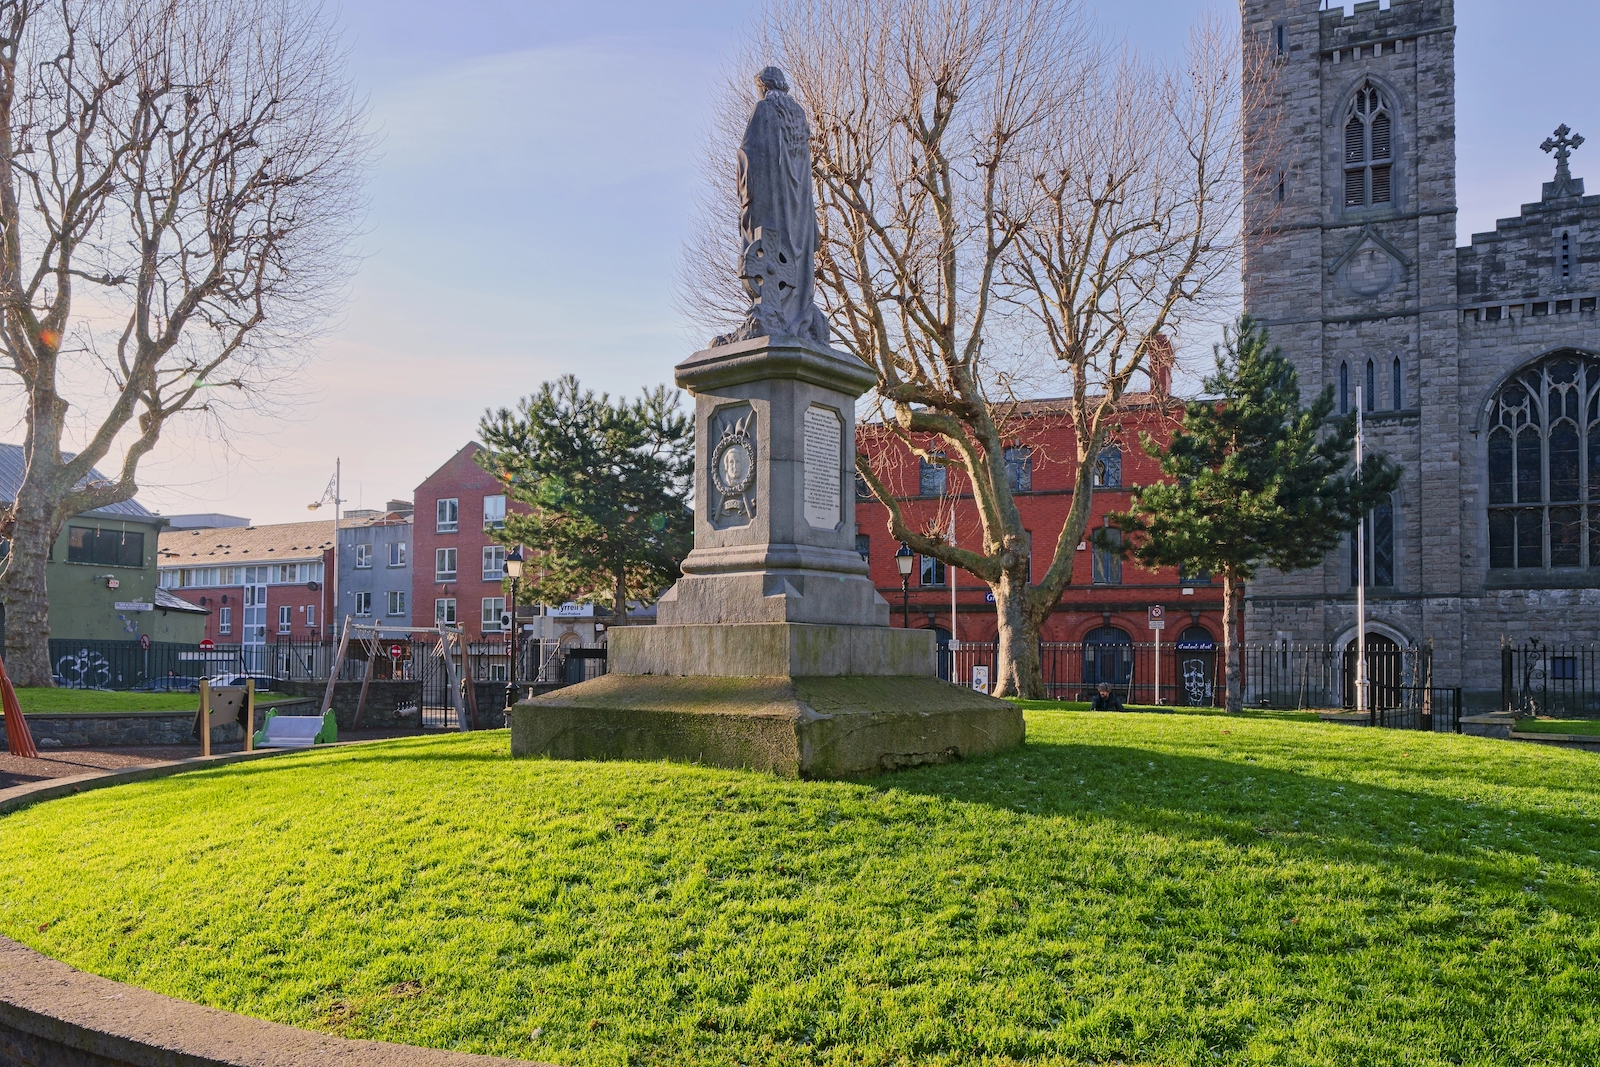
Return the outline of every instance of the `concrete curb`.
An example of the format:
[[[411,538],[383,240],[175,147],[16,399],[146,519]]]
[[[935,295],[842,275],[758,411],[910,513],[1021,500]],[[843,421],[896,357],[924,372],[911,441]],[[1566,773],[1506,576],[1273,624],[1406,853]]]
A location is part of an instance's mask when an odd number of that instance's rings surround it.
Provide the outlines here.
[[[1600,750],[1600,736],[1518,732],[1512,732],[1509,736],[1511,740],[1535,743],[1582,750]]]
[[[68,1064],[90,1067],[309,1067],[335,1063],[349,1067],[524,1067],[530,1062],[372,1041],[352,1041],[197,1005],[79,971],[0,936],[0,1063],[22,1067],[51,1067]]]

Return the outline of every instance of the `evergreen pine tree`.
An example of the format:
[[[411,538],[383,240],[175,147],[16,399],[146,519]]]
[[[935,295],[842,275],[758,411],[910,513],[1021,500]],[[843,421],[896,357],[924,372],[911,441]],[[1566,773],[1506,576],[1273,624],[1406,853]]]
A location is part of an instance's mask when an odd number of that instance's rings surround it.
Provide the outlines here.
[[[1226,706],[1233,713],[1242,707],[1240,648],[1237,626],[1243,587],[1263,566],[1285,571],[1315,566],[1359,524],[1364,514],[1396,488],[1401,471],[1385,457],[1367,453],[1360,473],[1351,468],[1357,415],[1330,420],[1335,403],[1331,386],[1302,408],[1296,368],[1250,317],[1244,315],[1216,349],[1216,372],[1204,381],[1207,394],[1218,399],[1192,402],[1164,452],[1146,436],[1142,444],[1171,481],[1136,490],[1129,512],[1111,516],[1123,535],[1123,549],[1146,566],[1173,566],[1220,575],[1223,581]]]

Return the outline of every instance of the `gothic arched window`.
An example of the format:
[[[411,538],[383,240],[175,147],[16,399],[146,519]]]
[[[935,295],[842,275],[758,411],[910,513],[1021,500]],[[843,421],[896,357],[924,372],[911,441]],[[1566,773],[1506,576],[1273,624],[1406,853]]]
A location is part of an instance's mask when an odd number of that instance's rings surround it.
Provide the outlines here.
[[[1340,415],[1348,415],[1350,408],[1349,377],[1348,362],[1341,362],[1339,373],[1339,379]]]
[[[1385,500],[1373,508],[1364,519],[1364,536],[1362,540],[1366,556],[1366,583],[1368,587],[1390,587],[1394,586],[1395,560],[1394,511],[1391,500]],[[1350,586],[1356,586],[1359,563],[1356,533],[1350,534]]]
[[[1403,391],[1402,386],[1401,363],[1399,356],[1395,356],[1392,363],[1392,408],[1397,411],[1402,410]]]
[[[1360,207],[1390,203],[1391,199],[1392,169],[1392,118],[1388,103],[1369,81],[1356,92],[1346,113],[1344,166],[1345,182],[1345,207]]]
[[[1375,408],[1375,362],[1369,358],[1366,367],[1366,376],[1364,406],[1366,411],[1371,413]]]
[[[1542,569],[1600,565],[1600,488],[1600,360],[1576,353],[1562,353],[1545,359],[1515,374],[1493,399],[1489,408],[1488,471],[1488,518],[1491,568]]]

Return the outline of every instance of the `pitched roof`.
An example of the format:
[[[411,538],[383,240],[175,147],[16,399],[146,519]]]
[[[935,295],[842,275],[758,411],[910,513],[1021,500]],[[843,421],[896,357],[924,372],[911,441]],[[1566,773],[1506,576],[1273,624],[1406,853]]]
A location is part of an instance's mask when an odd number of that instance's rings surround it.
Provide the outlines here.
[[[153,601],[156,607],[188,613],[205,614],[211,614],[209,609],[200,607],[171,593],[166,589],[158,587],[155,591]]]
[[[19,445],[0,443],[0,503],[12,504],[25,477],[26,465],[23,447]],[[105,506],[83,514],[123,516],[133,518],[156,518],[154,514],[134,499]],[[90,473],[79,485],[112,481],[96,469],[91,469]],[[63,453],[63,459],[69,461],[75,457],[76,453]]]
[[[158,566],[162,567],[312,561],[321,559],[324,551],[332,547],[331,521],[306,522],[244,527],[232,527],[196,530],[164,531],[159,536]]]

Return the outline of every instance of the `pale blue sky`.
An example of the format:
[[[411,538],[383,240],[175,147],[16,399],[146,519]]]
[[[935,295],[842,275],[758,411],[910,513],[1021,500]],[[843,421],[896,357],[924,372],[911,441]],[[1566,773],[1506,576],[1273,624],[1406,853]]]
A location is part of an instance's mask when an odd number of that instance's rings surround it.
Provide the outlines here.
[[[473,435],[479,414],[569,370],[596,388],[625,393],[671,378],[671,367],[702,341],[673,308],[678,258],[691,206],[707,102],[728,48],[757,5],[744,0],[538,2],[347,0],[343,8],[356,78],[369,94],[382,139],[363,265],[343,322],[306,372],[311,399],[292,421],[247,421],[231,454],[209,442],[177,433],[145,462],[142,499],[166,513],[223,510],[264,522],[301,521],[341,455],[351,506],[402,497]],[[1560,121],[1600,136],[1600,106],[1587,76],[1586,44],[1600,36],[1600,12],[1579,0],[1457,0],[1461,241],[1536,197],[1553,167],[1537,144]],[[1166,55],[1180,46],[1191,20],[1206,9],[1237,18],[1232,0],[1100,0],[1101,16],[1141,48]],[[1600,181],[1580,149],[1573,171]]]

